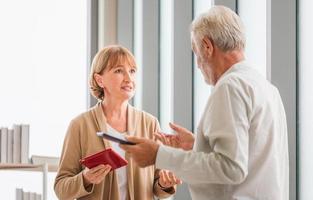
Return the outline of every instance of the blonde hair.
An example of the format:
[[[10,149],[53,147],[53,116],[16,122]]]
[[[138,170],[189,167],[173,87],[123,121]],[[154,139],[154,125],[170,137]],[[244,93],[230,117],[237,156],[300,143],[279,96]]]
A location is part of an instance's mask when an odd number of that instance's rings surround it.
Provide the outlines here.
[[[202,14],[192,22],[190,29],[197,39],[203,39],[205,36],[212,40],[215,45],[220,49],[225,52],[235,50],[243,50],[245,47],[245,40],[246,42],[244,31],[244,27],[242,22],[239,16],[229,8],[222,6],[214,6],[206,12]]]
[[[99,86],[95,79],[95,74],[99,74],[99,75],[103,74],[103,72],[111,69],[122,63],[126,62],[131,66],[136,67],[135,59],[131,52],[124,47],[123,47],[119,45],[111,45],[105,47],[98,52],[95,56],[92,62],[91,69],[89,77],[89,83],[90,91],[93,96],[99,100],[103,100],[104,96],[104,92],[103,88]]]

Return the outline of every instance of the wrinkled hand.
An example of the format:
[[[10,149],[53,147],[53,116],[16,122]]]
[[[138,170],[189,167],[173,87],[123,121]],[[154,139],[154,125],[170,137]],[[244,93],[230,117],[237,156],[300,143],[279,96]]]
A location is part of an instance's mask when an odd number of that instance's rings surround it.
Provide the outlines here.
[[[151,140],[143,138],[141,138],[133,136],[128,136],[127,139],[129,141],[135,143],[135,145],[125,145],[121,144],[118,146],[124,150],[129,153],[134,160],[138,165],[138,166],[143,167],[149,166],[155,164],[157,152],[159,147],[159,144]]]
[[[169,123],[170,127],[174,130],[176,134],[175,135],[160,133],[162,132],[155,133],[156,138],[162,142],[165,145],[177,148],[181,148],[185,150],[190,150],[193,148],[194,140],[195,140],[194,137],[193,133],[181,126],[177,125],[173,123]]]
[[[102,182],[107,174],[110,172],[111,168],[111,166],[109,165],[104,165],[102,164],[90,169],[86,167],[83,171],[83,175],[84,183],[85,187],[86,187],[91,184],[98,184]]]
[[[176,177],[173,173],[167,170],[160,170],[159,173],[160,178],[158,180],[158,184],[163,188],[169,188],[174,186],[178,184],[182,184],[182,181]]]

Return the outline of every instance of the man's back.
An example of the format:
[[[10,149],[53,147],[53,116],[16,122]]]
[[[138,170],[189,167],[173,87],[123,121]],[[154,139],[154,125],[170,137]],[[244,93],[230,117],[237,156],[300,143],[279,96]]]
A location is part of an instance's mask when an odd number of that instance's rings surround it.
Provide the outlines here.
[[[284,108],[278,90],[265,79],[251,68],[245,62],[234,64],[218,81],[213,90],[199,125],[194,151],[210,153],[215,152],[215,154],[222,157],[223,162],[207,163],[210,165],[222,165],[215,168],[222,169],[210,183],[196,184],[190,184],[190,187],[193,199],[217,199],[221,200],[238,199],[246,200],[251,199],[288,200],[289,174],[288,149],[287,128]],[[232,177],[237,177],[233,172],[233,165],[239,166],[243,171],[245,178],[237,182],[227,180],[227,176]]]

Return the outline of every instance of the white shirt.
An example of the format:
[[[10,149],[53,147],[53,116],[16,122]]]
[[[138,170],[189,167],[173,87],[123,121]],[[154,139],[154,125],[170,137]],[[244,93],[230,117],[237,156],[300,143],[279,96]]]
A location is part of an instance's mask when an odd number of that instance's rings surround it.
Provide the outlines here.
[[[117,175],[118,180],[118,184],[120,200],[126,200],[127,198],[127,177],[126,166],[124,166],[115,170]],[[125,158],[125,151],[120,148],[116,142],[111,142],[112,148],[115,151],[122,157]],[[107,125],[107,129],[109,133],[122,134],[124,134],[117,131],[108,124]]]
[[[156,168],[171,170],[185,182],[189,185],[192,199],[197,200],[289,200],[289,172],[288,149],[287,127],[285,113],[281,98],[277,89],[245,62],[240,62],[231,67],[218,81],[211,94],[198,127],[195,143],[192,151],[185,151],[161,145],[157,153]]]

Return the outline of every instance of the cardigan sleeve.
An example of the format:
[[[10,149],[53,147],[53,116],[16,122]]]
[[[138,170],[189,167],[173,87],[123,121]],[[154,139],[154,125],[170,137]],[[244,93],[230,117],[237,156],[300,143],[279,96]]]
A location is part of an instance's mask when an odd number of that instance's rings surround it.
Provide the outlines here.
[[[64,142],[62,152],[60,159],[59,167],[56,178],[54,184],[54,189],[57,196],[60,200],[74,199],[82,197],[92,193],[93,192],[94,184],[88,192],[84,187],[83,180],[82,169],[79,160],[81,156],[80,133],[79,125],[76,121],[72,121],[69,126]]]

